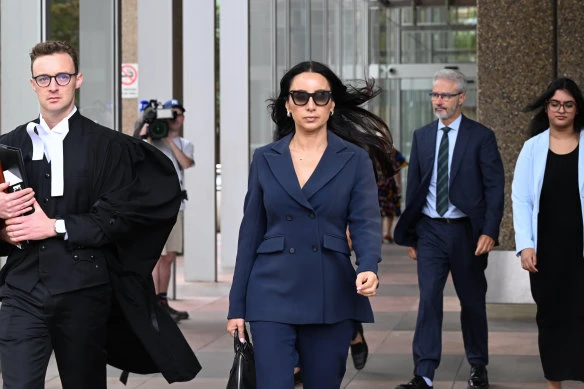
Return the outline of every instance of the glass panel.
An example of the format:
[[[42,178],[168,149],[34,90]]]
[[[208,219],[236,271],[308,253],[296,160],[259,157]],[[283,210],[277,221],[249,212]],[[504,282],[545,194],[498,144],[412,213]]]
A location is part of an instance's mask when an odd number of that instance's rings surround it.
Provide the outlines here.
[[[276,6],[276,62],[278,66],[278,70],[277,74],[281,74],[281,72],[287,65],[289,53],[289,48],[286,41],[287,33],[287,25],[288,27],[287,18],[288,15],[287,10],[287,0],[278,0],[275,2]],[[254,47],[253,41],[250,40],[250,48]]]
[[[325,14],[325,0],[312,0],[311,5],[310,27],[311,39],[310,46],[311,44],[311,59],[320,62],[326,63],[325,46],[327,39],[326,35]]]
[[[355,77],[354,72],[354,66],[356,62],[357,30],[354,4],[353,0],[343,0],[342,17],[342,44],[341,48],[342,52],[342,64],[340,77],[346,79],[350,79]]]
[[[308,27],[309,4],[307,4],[307,0],[302,1],[298,0],[292,0],[290,3],[290,20],[289,29],[291,49],[290,52],[290,67],[300,62],[305,61],[310,59]]]
[[[271,121],[266,111],[267,99],[273,96],[272,73],[272,60],[275,54],[273,50],[274,46],[272,26],[273,15],[272,0],[252,0],[250,4],[249,12],[250,24],[249,36],[250,46],[249,60],[250,64],[249,102],[250,122],[250,157],[256,148],[272,141],[272,130]],[[282,17],[282,14],[278,14],[278,23]],[[285,43],[278,40],[279,44]],[[284,45],[284,54],[286,49]]]
[[[401,63],[472,63],[476,62],[476,31],[442,31],[438,32],[426,31],[404,31],[402,35],[402,54]]]
[[[47,36],[48,40],[60,40],[68,42],[79,51],[79,0],[53,0],[47,2]]]
[[[335,73],[340,74],[340,67],[342,62],[341,58],[342,52],[342,46],[341,42],[342,38],[342,26],[341,21],[342,3],[336,0],[327,0],[329,5],[328,18],[328,64]]]
[[[119,103],[115,90],[115,86],[118,79],[119,65],[115,56],[115,51],[117,35],[116,30],[119,26],[115,23],[115,12],[116,0],[103,0],[98,2],[90,0],[47,0],[47,40],[64,40],[70,42],[79,52],[79,68],[84,76],[83,86],[78,90],[76,104],[82,114],[105,126],[112,128],[118,128],[115,112]]]

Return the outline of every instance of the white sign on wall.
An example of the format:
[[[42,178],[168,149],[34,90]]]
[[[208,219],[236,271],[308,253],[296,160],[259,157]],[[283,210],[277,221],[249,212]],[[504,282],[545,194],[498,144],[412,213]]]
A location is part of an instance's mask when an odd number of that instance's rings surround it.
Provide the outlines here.
[[[121,65],[121,83],[122,85],[121,90],[122,98],[138,98],[138,64],[134,63],[126,63]]]

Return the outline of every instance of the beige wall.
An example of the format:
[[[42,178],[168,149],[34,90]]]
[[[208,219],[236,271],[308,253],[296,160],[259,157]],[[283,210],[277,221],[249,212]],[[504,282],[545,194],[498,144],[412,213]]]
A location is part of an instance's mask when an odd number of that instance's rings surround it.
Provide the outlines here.
[[[516,159],[527,136],[527,125],[533,114],[520,111],[545,89],[555,76],[569,76],[584,88],[584,53],[580,45],[584,40],[584,2],[577,0],[478,0],[478,120],[494,130],[497,136],[506,174],[505,212],[500,234],[501,250],[514,250],[514,236],[512,220],[511,193],[511,186]],[[557,1],[557,49],[554,37],[554,5]]]
[[[121,9],[121,63],[138,63],[138,30],[137,25],[138,21],[137,12],[137,0],[121,0]],[[133,131],[134,123],[137,115],[138,99],[121,99],[122,109],[122,128],[123,132],[131,135]]]

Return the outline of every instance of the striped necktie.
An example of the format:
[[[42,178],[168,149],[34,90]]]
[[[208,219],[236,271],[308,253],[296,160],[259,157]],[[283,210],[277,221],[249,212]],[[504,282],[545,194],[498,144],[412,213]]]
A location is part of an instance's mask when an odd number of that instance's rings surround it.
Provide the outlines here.
[[[448,132],[452,129],[448,127],[443,127],[442,129],[444,132],[439,147],[437,163],[436,201],[436,210],[440,216],[444,215],[448,209],[449,174],[448,170],[449,148]]]

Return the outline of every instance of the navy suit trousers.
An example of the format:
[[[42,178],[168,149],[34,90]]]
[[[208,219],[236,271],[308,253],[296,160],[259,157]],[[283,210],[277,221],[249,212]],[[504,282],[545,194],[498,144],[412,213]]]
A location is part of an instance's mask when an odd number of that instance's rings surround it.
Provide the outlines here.
[[[282,323],[259,321],[250,322],[250,326],[255,355],[257,385],[257,389],[292,389],[294,385],[293,371],[299,354],[304,389],[339,389],[345,373],[349,347],[354,330],[354,321],[346,320],[339,323],[331,324],[318,324],[296,325]]]
[[[488,365],[488,332],[485,300],[487,287],[484,271],[487,265],[487,255],[475,256],[476,243],[473,238],[469,220],[453,224],[423,216],[416,226],[416,232],[419,238],[417,245],[417,264],[420,299],[413,347],[415,374],[433,379],[435,370],[439,366],[442,347],[443,293],[447,278],[450,271],[461,306],[461,324],[466,356],[470,364]]]

